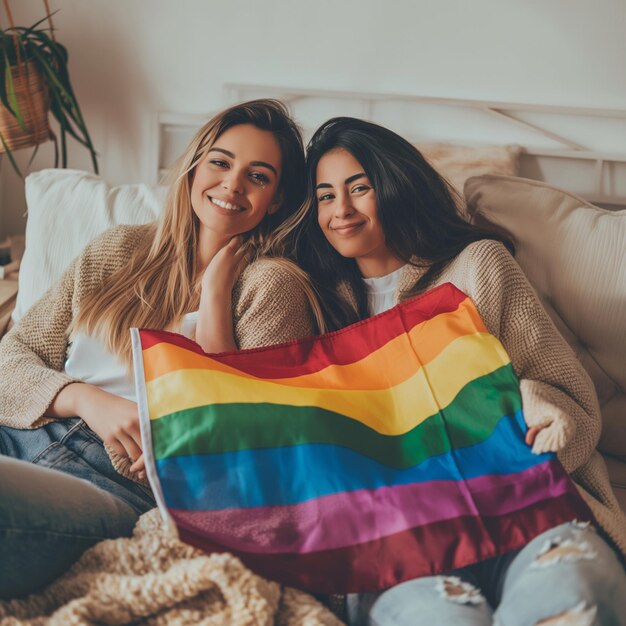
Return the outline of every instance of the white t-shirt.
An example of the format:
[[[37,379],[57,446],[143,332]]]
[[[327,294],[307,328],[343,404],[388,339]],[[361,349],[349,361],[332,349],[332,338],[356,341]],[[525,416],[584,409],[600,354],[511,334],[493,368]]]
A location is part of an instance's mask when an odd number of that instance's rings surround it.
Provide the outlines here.
[[[368,306],[371,316],[376,315],[385,311],[392,307],[396,304],[395,297],[401,274],[405,266],[404,266],[382,277],[380,277],[362,279],[366,287],[368,300]]]
[[[65,372],[70,376],[80,381],[94,385],[108,392],[127,399],[136,402],[136,396],[134,380],[125,364],[114,354],[107,350],[103,342],[96,338],[83,333],[77,333],[70,346],[65,364]],[[195,334],[198,315],[198,311],[185,314],[178,332],[189,338],[193,338]]]

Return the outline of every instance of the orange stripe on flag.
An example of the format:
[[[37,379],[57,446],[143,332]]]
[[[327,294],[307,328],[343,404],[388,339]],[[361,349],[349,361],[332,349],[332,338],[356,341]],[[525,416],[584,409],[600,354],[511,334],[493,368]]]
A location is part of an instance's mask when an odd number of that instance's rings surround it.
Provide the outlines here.
[[[423,365],[429,363],[451,342],[458,337],[476,333],[488,333],[471,300],[465,299],[455,311],[438,315],[415,326],[407,333],[393,339],[361,360],[344,365],[330,365],[316,372],[293,377],[272,379],[272,382],[289,386],[317,388],[326,388],[337,385],[345,388],[347,381],[358,381],[358,390],[379,390],[398,384],[406,380],[416,373],[415,360],[406,358],[407,352],[413,353],[406,340],[411,342]],[[207,355],[201,355],[172,344],[158,343],[143,351],[145,380],[149,382],[163,375],[182,369],[201,369],[228,373],[252,380],[259,378],[220,362]]]

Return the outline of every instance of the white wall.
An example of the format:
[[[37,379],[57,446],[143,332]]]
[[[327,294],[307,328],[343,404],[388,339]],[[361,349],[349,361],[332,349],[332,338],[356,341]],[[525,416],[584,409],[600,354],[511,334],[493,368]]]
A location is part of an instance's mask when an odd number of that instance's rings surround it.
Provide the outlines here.
[[[58,39],[69,49],[72,82],[93,139],[100,154],[101,174],[113,184],[152,180],[152,135],[154,116],[159,111],[207,112],[222,105],[221,85],[226,81],[315,87],[327,89],[361,90],[590,107],[626,108],[626,83],[623,72],[626,55],[626,3],[622,0],[429,0],[263,0],[51,0]],[[24,230],[23,185],[3,158],[1,180],[0,237]],[[27,26],[43,15],[42,0],[11,2],[16,23]],[[87,151],[72,142],[70,166],[90,169]],[[31,169],[52,166],[52,147],[42,147]],[[26,165],[29,151],[21,151],[19,161]]]

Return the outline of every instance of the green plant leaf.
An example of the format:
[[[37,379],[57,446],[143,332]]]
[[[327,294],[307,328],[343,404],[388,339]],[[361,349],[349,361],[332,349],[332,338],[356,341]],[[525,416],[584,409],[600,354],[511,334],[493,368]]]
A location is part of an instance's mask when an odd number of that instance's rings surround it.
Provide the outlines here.
[[[56,102],[56,106],[50,108],[53,114],[62,127],[67,132],[89,150],[93,166],[95,173],[98,173],[97,154],[93,145],[83,118],[77,101],[69,82],[69,76],[62,74],[56,76],[55,87],[61,85],[63,89],[58,89],[50,88],[50,94],[52,98]],[[76,132],[72,126],[72,123],[78,127]],[[63,135],[61,135],[62,144],[63,146]]]
[[[6,94],[9,104],[9,110],[16,118],[21,128],[26,132],[28,132],[23,119],[15,93],[15,92],[11,69],[8,59],[5,54],[5,70],[6,90]]]
[[[29,171],[38,151],[41,144],[39,142],[35,144],[35,145],[30,158],[27,164],[26,169],[27,173]]]
[[[53,40],[43,31],[37,31],[30,36],[31,44],[36,45],[43,51],[44,50],[52,57],[56,59],[65,66],[67,65],[68,55],[66,48],[61,44]]]
[[[0,100],[5,108],[12,113],[10,110],[10,106],[7,98],[6,89],[5,77],[6,67],[5,63],[0,63]],[[5,56],[4,51],[3,52],[3,56]]]
[[[54,167],[57,168],[58,166],[59,159],[59,155],[58,140],[56,135],[50,128],[49,134],[49,138],[53,141],[54,147]]]
[[[72,117],[65,112],[63,104],[57,93],[52,94],[53,100],[51,103],[51,111],[53,115],[58,121],[64,132],[68,133],[75,139],[88,149],[90,149],[90,145],[75,131],[71,124],[72,121],[74,121]]]
[[[50,83],[55,85],[58,89],[64,92],[65,91],[63,85],[59,81],[57,75],[55,71],[51,66],[48,60],[41,52],[40,50],[35,47],[32,48],[33,57],[36,59],[38,68],[43,71],[48,77]]]
[[[48,15],[45,16],[41,19],[31,26],[26,28],[20,28],[24,31],[22,32],[26,35],[29,34],[33,31],[41,24],[46,21],[51,17],[58,13],[59,9],[58,9],[54,11],[53,11]],[[43,31],[38,31],[41,32]]]
[[[8,146],[2,133],[0,131],[0,141],[2,144],[6,154],[11,164],[16,172],[20,178],[23,178],[23,175],[14,158],[11,151]]]
[[[67,141],[66,137],[67,133],[62,129],[60,138],[61,142],[61,149],[62,167],[67,168]]]
[[[59,125],[59,137],[50,130],[50,137],[55,143],[55,167],[59,164],[59,156],[63,167],[67,167],[67,138],[68,134],[89,151],[94,171],[98,173],[97,153],[92,142],[71,84],[68,69],[68,53],[67,48],[51,37],[51,29],[40,27],[49,18],[46,16],[29,27],[18,27],[0,30],[0,52],[4,58],[4,64],[0,62],[0,101],[16,118],[19,114],[20,126],[24,127],[22,111],[16,111],[16,101],[9,69],[17,57],[16,52],[15,35],[17,35],[18,44],[22,59],[32,62],[41,74],[47,87],[51,114]]]

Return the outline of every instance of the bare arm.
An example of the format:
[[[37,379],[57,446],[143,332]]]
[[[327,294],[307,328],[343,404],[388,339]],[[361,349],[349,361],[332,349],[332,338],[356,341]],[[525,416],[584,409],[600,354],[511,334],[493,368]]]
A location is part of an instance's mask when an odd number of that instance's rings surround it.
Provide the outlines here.
[[[241,237],[235,237],[219,251],[211,261],[204,272],[201,285],[201,293],[198,320],[196,330],[196,340],[205,352],[222,352],[236,349],[232,317],[232,290],[241,271],[243,256],[240,248],[241,242]]]
[[[53,400],[46,413],[50,416],[59,418],[75,416],[81,417],[94,432],[99,435],[105,444],[117,454],[122,457],[135,461],[141,456],[142,450],[138,411],[136,403],[107,392],[93,385],[84,383],[71,383],[62,389]]]
[[[45,413],[47,417],[60,418],[79,416],[78,412],[79,397],[82,390],[86,385],[83,383],[76,382],[69,384],[61,389],[52,401]]]
[[[203,291],[201,295],[196,335],[196,340],[205,352],[214,353],[222,352],[236,349],[232,319],[232,293],[225,293],[220,296]]]

